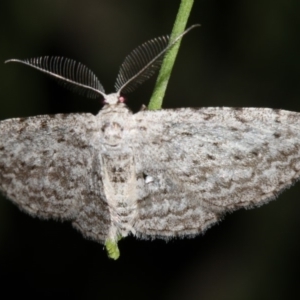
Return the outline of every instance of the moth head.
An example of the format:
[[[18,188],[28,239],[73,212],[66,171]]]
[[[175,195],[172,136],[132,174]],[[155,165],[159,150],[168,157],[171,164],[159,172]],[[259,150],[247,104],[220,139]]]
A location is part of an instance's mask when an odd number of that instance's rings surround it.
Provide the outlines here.
[[[113,105],[120,103],[124,103],[125,102],[125,98],[124,97],[119,95],[119,93],[114,93],[106,95],[105,96],[103,102],[104,104]]]

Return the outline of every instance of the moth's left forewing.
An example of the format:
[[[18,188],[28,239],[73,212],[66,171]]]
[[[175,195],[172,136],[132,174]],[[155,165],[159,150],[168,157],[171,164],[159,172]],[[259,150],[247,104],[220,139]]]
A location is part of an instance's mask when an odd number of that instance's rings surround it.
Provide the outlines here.
[[[135,115],[137,126],[141,132],[141,149],[145,154],[140,162],[144,170],[146,180],[144,186],[145,196],[139,203],[142,216],[138,226],[142,234],[148,235],[163,236],[181,234],[192,234],[202,231],[217,220],[222,213],[244,207],[251,207],[260,205],[274,198],[282,190],[300,177],[300,114],[293,112],[261,108],[243,108],[239,109],[216,107],[216,108],[186,109],[151,111],[142,111]],[[163,224],[158,221],[160,215],[169,218],[173,215],[172,224],[178,224],[172,230],[168,227],[169,222]]]
[[[140,180],[140,189],[141,193],[138,203],[138,219],[135,226],[137,236],[145,237],[153,237],[170,238],[175,236],[199,234],[218,220],[217,215],[204,208],[199,193],[205,183],[202,179],[203,175],[195,169],[205,152],[204,141],[199,136],[199,126],[201,129],[201,116],[199,119],[199,112],[192,109],[178,109],[176,110],[142,111],[134,115],[140,135],[140,159],[139,164],[142,171],[144,180]]]

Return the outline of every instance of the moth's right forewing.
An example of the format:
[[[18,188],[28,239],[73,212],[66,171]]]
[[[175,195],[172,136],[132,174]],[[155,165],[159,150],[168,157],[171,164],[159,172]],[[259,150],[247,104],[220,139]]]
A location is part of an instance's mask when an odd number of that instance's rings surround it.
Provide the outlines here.
[[[0,122],[0,190],[23,210],[33,215],[45,218],[52,218],[69,219],[74,217],[78,211],[89,189],[89,178],[92,172],[92,164],[94,153],[94,147],[91,143],[93,133],[97,130],[93,114],[77,114],[63,115],[59,114],[54,116],[40,116],[23,119],[11,119]]]

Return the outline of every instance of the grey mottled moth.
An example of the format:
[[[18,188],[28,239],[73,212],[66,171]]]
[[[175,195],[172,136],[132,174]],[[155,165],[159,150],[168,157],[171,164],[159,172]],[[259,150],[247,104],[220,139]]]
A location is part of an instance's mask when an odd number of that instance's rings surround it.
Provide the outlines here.
[[[106,95],[100,82],[88,68],[72,60],[58,57],[46,57],[24,60],[9,60],[27,65],[50,75],[67,87],[89,97],[103,97],[105,105],[96,116],[89,113],[47,115],[18,119],[9,119],[0,122],[0,191],[23,210],[34,216],[70,221],[86,237],[102,243],[113,242],[130,234],[142,238],[158,238],[169,239],[173,237],[194,236],[204,231],[219,220],[226,213],[242,208],[256,207],[273,199],[300,177],[300,113],[266,108],[228,108],[224,107],[165,109],[154,111],[142,110],[134,114],[125,105],[121,93],[129,93],[155,73],[161,63],[163,55],[181,36],[169,45],[167,37],[156,38],[147,42],[132,52],[122,64],[115,84],[116,93]]]

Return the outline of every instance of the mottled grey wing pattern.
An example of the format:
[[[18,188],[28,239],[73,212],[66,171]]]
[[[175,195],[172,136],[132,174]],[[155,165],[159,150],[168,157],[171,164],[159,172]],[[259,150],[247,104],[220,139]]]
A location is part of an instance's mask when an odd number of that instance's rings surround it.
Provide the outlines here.
[[[293,183],[300,175],[300,113],[262,108],[213,108],[164,110],[158,111],[141,111],[134,116],[141,134],[139,164],[145,178],[145,186],[141,193],[138,203],[138,216],[135,226],[137,234],[142,237],[162,237],[166,238],[181,235],[194,235],[203,231],[218,220],[226,212],[233,211],[242,207],[249,208],[261,205],[275,198],[278,193]]]
[[[95,118],[92,114],[73,114],[65,115],[60,114],[52,116],[40,116],[21,119],[11,119],[0,122],[0,190],[23,210],[34,216],[72,221],[74,226],[81,230],[87,236],[99,241],[105,239],[109,220],[109,215],[106,204],[101,199],[101,183],[99,179],[101,168],[95,154],[94,134],[97,130]],[[93,212],[89,211],[86,207],[93,207]]]

